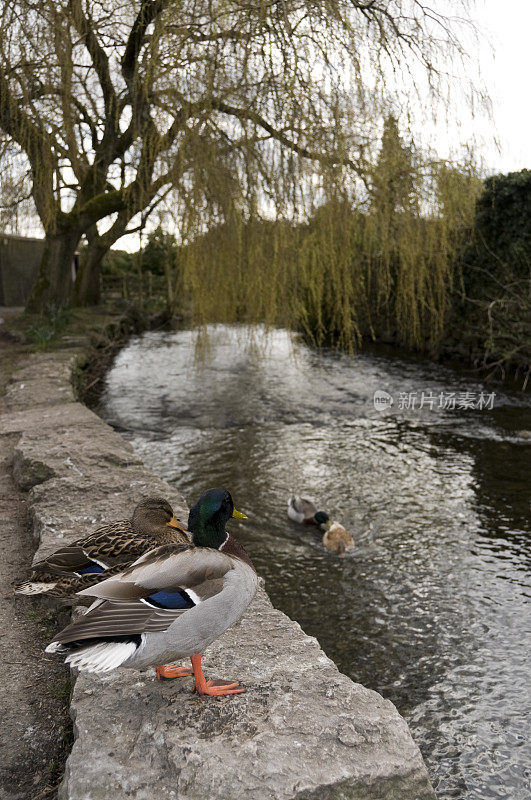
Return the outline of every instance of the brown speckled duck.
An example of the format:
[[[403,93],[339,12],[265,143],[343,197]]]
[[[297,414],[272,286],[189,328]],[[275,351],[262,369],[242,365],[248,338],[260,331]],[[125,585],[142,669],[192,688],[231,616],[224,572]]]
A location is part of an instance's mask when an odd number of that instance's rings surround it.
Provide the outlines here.
[[[199,695],[228,695],[241,693],[245,689],[236,681],[206,680],[201,669],[201,655],[205,648],[241,617],[256,592],[258,579],[251,561],[244,549],[224,528],[231,515],[244,519],[244,515],[234,509],[231,493],[224,489],[212,489],[204,493],[190,512],[188,527],[193,537],[192,542],[166,545],[146,553],[125,571],[81,592],[96,599],[86,614],[59,633],[45,650],[50,653],[64,653],[66,662],[82,671],[102,673],[119,668],[142,669],[156,665],[158,677],[173,678],[191,676],[191,670],[167,662],[190,656],[196,689]]]
[[[353,549],[354,545],[354,540],[351,534],[338,522],[333,522],[323,536],[323,545],[330,551],[341,556]]]
[[[161,545],[176,543],[188,543],[185,526],[175,517],[171,506],[164,498],[153,497],[142,501],[135,509],[131,518],[104,525],[89,535],[61,548],[34,566],[29,579],[15,587],[15,593],[25,595],[47,594],[59,598],[67,598],[125,569],[146,552]]]

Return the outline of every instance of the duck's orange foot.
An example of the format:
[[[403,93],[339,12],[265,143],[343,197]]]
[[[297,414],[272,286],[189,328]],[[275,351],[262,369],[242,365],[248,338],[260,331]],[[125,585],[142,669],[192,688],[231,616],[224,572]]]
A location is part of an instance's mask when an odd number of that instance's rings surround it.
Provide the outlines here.
[[[156,666],[156,675],[158,680],[169,680],[179,678],[190,677],[192,674],[192,670],[188,668],[183,667],[173,664]]]
[[[246,689],[237,682],[211,679],[200,682],[197,681],[193,691],[197,692],[200,695],[217,696],[230,695],[244,692]]]

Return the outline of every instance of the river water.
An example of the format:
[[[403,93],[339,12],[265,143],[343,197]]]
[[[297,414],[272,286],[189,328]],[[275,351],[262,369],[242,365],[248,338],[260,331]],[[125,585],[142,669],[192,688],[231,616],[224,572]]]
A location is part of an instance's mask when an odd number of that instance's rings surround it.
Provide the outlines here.
[[[274,604],[311,633],[343,672],[394,702],[407,721],[426,761],[439,798],[530,800],[531,756],[529,745],[530,673],[527,658],[531,641],[529,608],[530,568],[529,504],[531,443],[517,434],[531,425],[529,399],[432,363],[373,353],[353,356],[331,352],[318,353],[293,340],[287,332],[213,325],[205,338],[188,331],[143,334],[119,353],[108,377],[99,412],[121,432],[153,471],[177,486],[191,505],[207,487],[226,486],[249,519],[230,528],[250,552]],[[313,495],[321,507],[351,531],[358,542],[352,554],[340,559],[324,550],[317,534],[286,519],[286,500],[292,491]],[[393,397],[393,405],[376,410],[373,399],[378,389]]]

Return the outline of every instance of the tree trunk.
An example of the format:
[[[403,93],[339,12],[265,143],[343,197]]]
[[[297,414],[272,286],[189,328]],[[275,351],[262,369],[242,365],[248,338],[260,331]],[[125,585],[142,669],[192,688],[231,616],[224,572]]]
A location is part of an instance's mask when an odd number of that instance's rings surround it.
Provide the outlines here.
[[[49,306],[56,307],[69,304],[71,291],[73,283],[73,269],[75,253],[81,237],[81,232],[75,229],[70,229],[46,235],[44,252],[41,261],[39,273],[32,290],[26,309],[28,313],[42,313]]]
[[[97,305],[100,301],[100,282],[101,264],[102,260],[109,248],[107,245],[103,244],[101,238],[96,237],[90,241],[81,257],[78,271],[72,294],[72,304],[75,306],[88,306]]]

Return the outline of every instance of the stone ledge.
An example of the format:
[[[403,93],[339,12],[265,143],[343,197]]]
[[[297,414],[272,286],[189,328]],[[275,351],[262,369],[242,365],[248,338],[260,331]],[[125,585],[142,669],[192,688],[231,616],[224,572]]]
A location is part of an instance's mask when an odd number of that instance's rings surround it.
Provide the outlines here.
[[[145,800],[196,800],[207,797],[222,800],[251,800],[301,798],[405,798],[432,798],[423,762],[405,724],[391,703],[342,675],[322,651],[314,638],[305,635],[299,625],[274,608],[261,589],[244,618],[208,650],[204,660],[204,674],[241,679],[247,688],[245,695],[206,701],[190,693],[191,680],[159,683],[153,671],[116,674],[101,679],[85,675],[78,676],[72,702],[76,739],[69,761],[60,800],[82,799]]]
[[[60,791],[60,800],[200,800],[356,800],[433,800],[434,796],[422,758],[404,722],[392,704],[341,674],[312,637],[306,636],[298,625],[273,607],[262,589],[242,620],[209,648],[203,661],[206,675],[241,679],[248,689],[245,695],[205,700],[190,694],[190,681],[157,682],[153,672],[124,671],[101,678],[84,675],[77,677],[72,700],[75,740]],[[31,390],[23,395],[23,411],[13,411],[0,417],[0,431],[20,433],[14,464],[18,484],[31,489],[28,498],[39,548],[36,559],[101,522],[125,516],[139,499],[153,493],[168,496],[178,515],[187,513],[183,498],[168,485],[147,471],[124,440],[90,411],[72,400],[65,363],[73,365],[72,352],[57,355],[58,373],[53,372],[54,353],[31,365]],[[19,372],[11,381],[24,393]],[[39,366],[43,368],[43,392],[39,390]],[[11,391],[9,408],[16,395]]]

